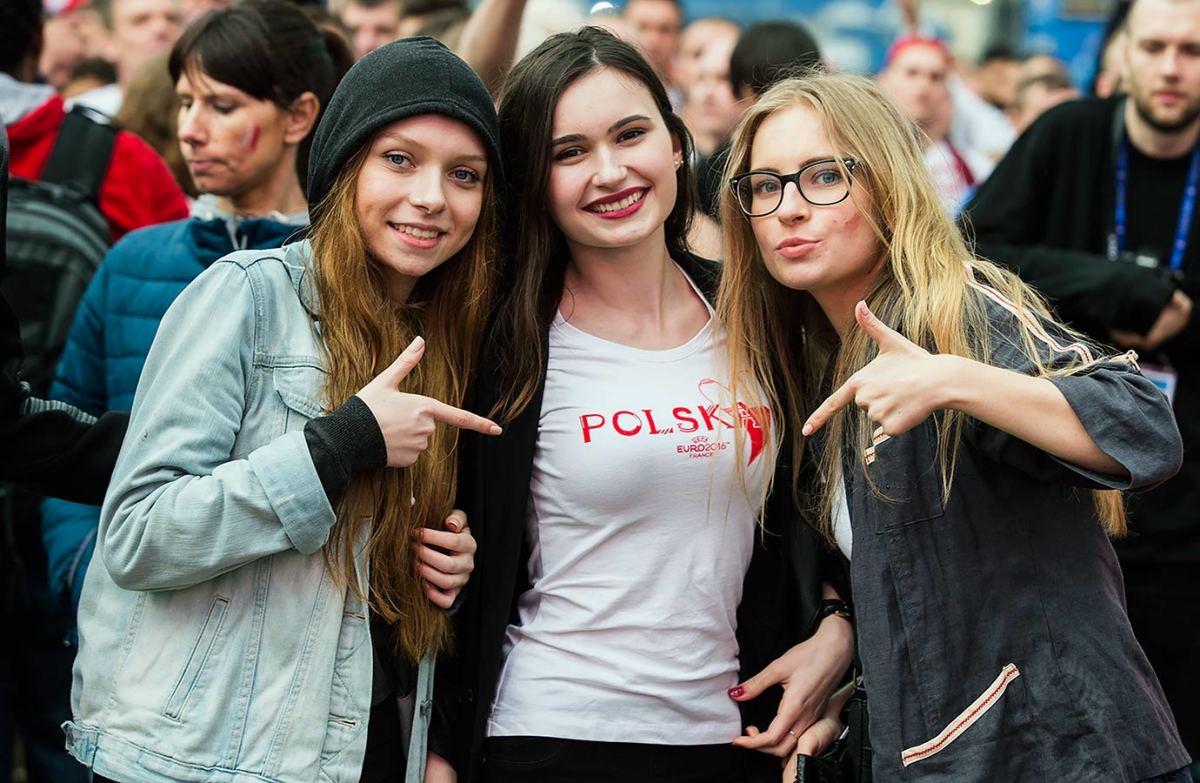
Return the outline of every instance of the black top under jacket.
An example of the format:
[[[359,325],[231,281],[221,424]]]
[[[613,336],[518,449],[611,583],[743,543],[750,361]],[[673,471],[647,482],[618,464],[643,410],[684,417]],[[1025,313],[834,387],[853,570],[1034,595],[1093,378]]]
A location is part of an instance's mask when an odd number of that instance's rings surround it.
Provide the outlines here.
[[[530,483],[542,400],[542,389],[516,420],[508,422],[501,437],[490,438],[463,431],[460,490],[478,547],[473,574],[460,610],[455,614],[456,654],[439,660],[430,748],[452,761],[463,783],[479,780],[482,745],[502,658],[501,648],[507,625],[516,619],[516,598],[529,587],[525,535]],[[777,466],[775,490],[767,502],[765,539],[757,537],[739,609],[737,637],[742,679],[757,673],[808,634],[820,600],[822,579],[836,583],[836,568],[810,528],[801,521],[792,504],[790,469],[782,457]],[[485,348],[471,409],[486,413],[497,399],[500,358]],[[711,302],[719,280],[719,265],[697,257],[674,259]],[[781,691],[776,687],[742,707],[743,724],[765,728],[775,716]],[[780,773],[779,759],[761,752],[744,751],[752,783],[777,783]]]
[[[1106,343],[1113,328],[1146,334],[1177,286],[1200,303],[1200,209],[1194,211],[1181,280],[1174,282],[1161,272],[1108,258],[1108,238],[1114,224],[1116,146],[1126,137],[1117,126],[1123,99],[1076,101],[1051,109],[1020,136],[966,209],[964,223],[967,235],[975,234],[978,254],[1006,265],[1047,296],[1065,321]],[[1200,565],[1200,345],[1200,314],[1194,314],[1185,330],[1152,355],[1140,356],[1142,363],[1169,363],[1180,374],[1174,405],[1184,444],[1185,462],[1179,474],[1155,489],[1130,496],[1131,535],[1116,545],[1124,563]],[[1154,255],[1168,263],[1191,155],[1175,160],[1153,160],[1131,148],[1129,160],[1128,215],[1129,251]]]
[[[1086,489],[1140,487],[1173,474],[1181,459],[1180,438],[1165,398],[1126,355],[1098,362],[1078,374],[1052,378],[1095,443],[1129,472],[1128,479],[1115,479],[1067,464],[1006,433],[968,419],[946,497],[936,456],[937,420],[932,417],[903,435],[876,440],[874,460],[847,460],[849,510],[853,536],[852,576],[859,655],[869,702],[875,780],[932,783],[1130,783],[1176,770],[1190,763],[1157,678],[1135,638],[1126,615],[1121,570]],[[980,287],[989,296],[990,364],[1033,375],[1035,368],[1025,352],[1024,339],[1030,336],[1047,366],[1056,367],[1095,350],[1072,342],[1054,324],[1018,318],[1002,296]]]

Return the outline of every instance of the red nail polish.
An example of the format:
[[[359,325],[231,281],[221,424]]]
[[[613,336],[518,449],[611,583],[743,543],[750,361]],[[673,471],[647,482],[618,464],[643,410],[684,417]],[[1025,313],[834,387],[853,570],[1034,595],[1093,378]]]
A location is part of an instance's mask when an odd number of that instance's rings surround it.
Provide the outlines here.
[[[728,695],[732,698],[739,698],[743,696],[745,691],[743,687],[740,686],[736,686],[728,690]]]

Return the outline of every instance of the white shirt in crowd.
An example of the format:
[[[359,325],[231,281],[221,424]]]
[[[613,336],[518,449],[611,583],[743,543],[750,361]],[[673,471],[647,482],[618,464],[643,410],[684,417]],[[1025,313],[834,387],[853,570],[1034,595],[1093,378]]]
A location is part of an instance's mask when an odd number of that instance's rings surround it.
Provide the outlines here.
[[[532,588],[519,599],[519,624],[508,627],[504,660],[488,728],[488,736],[537,736],[600,741],[682,745],[727,743],[741,733],[739,709],[726,693],[738,680],[736,613],[753,548],[765,470],[764,429],[746,408],[729,404],[725,337],[714,323],[710,320],[688,343],[666,351],[639,350],[594,337],[557,318],[550,331],[547,376],[534,463],[527,531]],[[740,453],[734,437],[736,426],[743,426]]]

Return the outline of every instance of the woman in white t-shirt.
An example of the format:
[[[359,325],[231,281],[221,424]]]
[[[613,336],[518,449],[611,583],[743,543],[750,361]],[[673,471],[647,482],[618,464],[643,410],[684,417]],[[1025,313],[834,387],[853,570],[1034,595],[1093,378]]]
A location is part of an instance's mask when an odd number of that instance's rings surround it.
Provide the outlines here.
[[[851,659],[851,627],[837,611],[836,593],[821,581],[821,563],[814,540],[792,511],[789,491],[768,499],[764,488],[777,463],[771,416],[757,394],[733,401],[728,391],[725,336],[707,300],[716,287],[718,267],[687,252],[684,239],[693,209],[689,135],[649,65],[634,48],[597,27],[551,37],[513,68],[499,109],[513,199],[503,301],[477,384],[476,410],[493,410],[505,423],[504,437],[467,445],[468,512],[480,541],[475,587],[458,614],[459,656],[441,668],[430,771],[454,779],[440,757],[449,756],[461,781],[661,781],[729,783],[779,779],[780,762],[822,710]],[[758,694],[774,683],[784,685],[783,702]],[[763,673],[739,685],[741,675]]]

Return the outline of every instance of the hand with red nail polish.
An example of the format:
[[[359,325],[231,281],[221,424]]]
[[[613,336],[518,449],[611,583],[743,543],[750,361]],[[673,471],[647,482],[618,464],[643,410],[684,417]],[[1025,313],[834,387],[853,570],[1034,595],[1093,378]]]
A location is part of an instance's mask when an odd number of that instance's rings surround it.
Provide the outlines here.
[[[445,520],[445,531],[423,528],[418,531],[417,564],[418,570],[425,582],[427,595],[431,602],[444,609],[450,608],[467,582],[474,565],[474,555],[477,545],[468,527],[465,512],[455,509]]]
[[[824,716],[830,700],[849,668],[853,653],[853,631],[848,621],[836,616],[824,618],[812,637],[796,645],[753,677],[729,690],[730,697],[739,702],[750,701],[774,685],[781,685],[784,691],[776,716],[764,732],[753,725],[746,728],[746,734],[733,740],[735,746],[753,749],[783,758],[794,751],[798,737]]]

